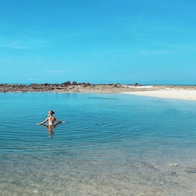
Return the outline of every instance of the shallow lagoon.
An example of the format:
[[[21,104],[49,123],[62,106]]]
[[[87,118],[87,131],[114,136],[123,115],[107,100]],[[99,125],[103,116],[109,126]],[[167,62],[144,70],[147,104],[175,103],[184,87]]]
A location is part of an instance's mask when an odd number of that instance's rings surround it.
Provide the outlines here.
[[[118,195],[169,195],[196,195],[196,189],[196,145],[196,102],[165,99],[151,98],[120,94],[75,94],[53,93],[1,93],[0,98],[1,111],[0,136],[0,195],[85,195],[109,195],[113,196]],[[55,128],[53,134],[43,126],[36,126],[35,123],[46,119],[48,109],[54,110],[57,118],[67,121]]]

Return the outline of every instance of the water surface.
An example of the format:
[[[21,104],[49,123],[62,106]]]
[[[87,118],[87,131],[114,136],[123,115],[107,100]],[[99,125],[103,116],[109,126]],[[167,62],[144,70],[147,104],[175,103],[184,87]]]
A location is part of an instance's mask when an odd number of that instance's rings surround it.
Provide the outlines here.
[[[1,109],[0,128],[0,195],[107,195],[179,195],[195,195],[196,171],[196,102],[144,97],[121,94],[81,94],[47,93],[0,93],[0,100]],[[52,132],[43,126],[35,126],[36,122],[42,122],[47,116],[47,112],[51,109],[56,112],[55,116],[61,120],[66,120],[66,123],[58,125]]]

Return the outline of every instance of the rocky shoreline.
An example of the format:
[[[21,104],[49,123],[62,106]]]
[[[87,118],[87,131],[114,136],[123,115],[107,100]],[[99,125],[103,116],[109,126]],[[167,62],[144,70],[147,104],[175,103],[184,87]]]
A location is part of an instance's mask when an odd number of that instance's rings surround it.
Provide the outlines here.
[[[181,89],[196,90],[196,86],[169,86],[167,85],[163,86],[157,85],[149,86],[149,88],[148,88],[137,83],[136,83],[132,85],[125,85],[117,83],[118,84],[100,84],[80,83],[68,81],[60,84],[51,84],[47,83],[41,84],[32,84],[28,85],[18,84],[0,84],[0,92],[79,92],[110,93],[133,92],[134,91],[148,91],[166,89],[170,88],[171,89]]]
[[[0,92],[91,92],[108,93],[127,92],[131,91],[130,90],[130,88],[128,86],[117,83],[118,84],[99,84],[81,83],[66,81],[68,82],[66,82],[59,84],[51,84],[47,83],[41,84],[32,84],[28,85],[18,84],[0,84]],[[138,85],[139,87],[139,84],[135,84]]]

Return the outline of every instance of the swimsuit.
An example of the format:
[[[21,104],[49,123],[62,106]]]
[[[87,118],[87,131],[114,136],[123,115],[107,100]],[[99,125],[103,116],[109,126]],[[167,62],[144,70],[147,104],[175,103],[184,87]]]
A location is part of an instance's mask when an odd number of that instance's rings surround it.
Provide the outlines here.
[[[48,121],[49,126],[50,125],[53,125],[53,121]]]

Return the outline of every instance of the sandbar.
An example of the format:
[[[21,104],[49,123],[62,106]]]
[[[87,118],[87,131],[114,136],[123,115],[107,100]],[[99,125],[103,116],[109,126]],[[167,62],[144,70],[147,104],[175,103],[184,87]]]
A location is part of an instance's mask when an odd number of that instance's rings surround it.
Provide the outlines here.
[[[190,90],[185,87],[183,88],[178,88],[178,87],[158,89],[153,89],[153,87],[142,91],[139,91],[125,92],[127,94],[137,95],[141,96],[145,96],[161,98],[175,99],[186,100],[191,100],[196,101],[196,90],[194,89]]]

